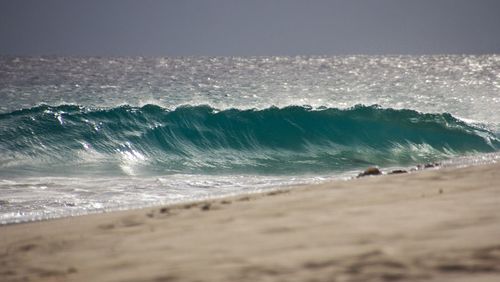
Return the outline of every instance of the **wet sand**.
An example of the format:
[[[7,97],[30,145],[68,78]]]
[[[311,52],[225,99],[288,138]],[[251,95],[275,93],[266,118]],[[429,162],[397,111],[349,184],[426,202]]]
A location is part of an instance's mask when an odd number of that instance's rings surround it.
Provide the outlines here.
[[[0,281],[281,281],[493,281],[500,281],[500,164],[457,169],[431,169],[416,173],[370,177],[349,181],[337,181],[324,184],[190,204],[84,216],[24,224],[0,226]]]

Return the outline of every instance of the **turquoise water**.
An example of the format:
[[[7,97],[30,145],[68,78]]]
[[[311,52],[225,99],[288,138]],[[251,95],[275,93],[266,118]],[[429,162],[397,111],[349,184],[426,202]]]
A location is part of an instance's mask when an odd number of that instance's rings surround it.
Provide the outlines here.
[[[127,106],[108,109],[93,109],[72,105],[40,106],[0,115],[0,148],[2,152],[0,161],[3,165],[2,176],[15,175],[51,175],[55,176],[86,175],[164,175],[180,173],[191,174],[285,174],[340,172],[372,165],[406,165],[428,162],[469,153],[484,152],[494,152],[500,148],[500,141],[495,134],[481,127],[468,124],[448,114],[425,114],[410,110],[385,109],[375,106],[358,106],[346,109],[325,108],[315,109],[297,106],[256,110],[243,110],[235,109],[219,110],[206,106],[183,106],[170,111],[155,105],[147,105],[139,108]],[[123,159],[137,162],[132,169],[122,169]],[[88,154],[100,156],[89,159]]]
[[[5,223],[73,215],[106,210],[121,209],[259,191],[278,186],[319,182],[335,178],[346,178],[369,166],[376,165],[383,168],[406,167],[433,161],[476,163],[498,161],[500,145],[500,55],[483,56],[398,56],[206,58],[128,58],[0,57],[0,167],[0,221]]]

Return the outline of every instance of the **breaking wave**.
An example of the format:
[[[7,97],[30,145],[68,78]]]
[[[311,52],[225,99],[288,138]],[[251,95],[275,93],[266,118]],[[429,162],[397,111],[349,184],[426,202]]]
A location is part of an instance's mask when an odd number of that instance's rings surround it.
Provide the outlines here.
[[[428,114],[406,109],[400,110],[361,105],[346,109],[299,106],[247,110],[233,109],[220,110],[207,106],[183,106],[170,110],[154,105],[139,107],[124,106],[104,109],[88,108],[76,105],[64,105],[56,106],[43,105],[0,115],[0,174],[39,174],[48,175],[87,174],[114,175],[118,174],[143,175],[189,173],[221,174],[230,173],[251,173],[274,174],[311,173],[348,170],[371,165],[404,165],[435,160],[472,153],[497,151],[500,147],[500,140],[498,135],[479,125],[469,124],[448,114]]]

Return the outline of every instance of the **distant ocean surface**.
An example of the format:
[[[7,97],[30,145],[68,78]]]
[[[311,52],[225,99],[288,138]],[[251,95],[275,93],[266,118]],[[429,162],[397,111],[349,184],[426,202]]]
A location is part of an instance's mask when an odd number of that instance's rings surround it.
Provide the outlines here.
[[[418,164],[437,161],[454,166],[500,161],[500,55],[465,56],[441,55],[433,56],[254,57],[107,58],[101,57],[0,57],[0,223],[11,223],[180,202],[243,193],[252,193],[287,185],[318,183],[326,180],[352,177],[365,168],[375,165],[385,169],[410,167]]]

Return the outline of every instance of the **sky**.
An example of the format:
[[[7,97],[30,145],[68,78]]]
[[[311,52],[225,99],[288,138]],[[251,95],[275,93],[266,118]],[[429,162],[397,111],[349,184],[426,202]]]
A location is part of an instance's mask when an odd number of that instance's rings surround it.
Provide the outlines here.
[[[198,56],[313,55],[381,54],[469,54],[500,53],[500,0],[344,0],[340,1],[302,0],[174,0],[168,1],[140,0],[0,0],[0,55],[77,55],[110,56]]]

